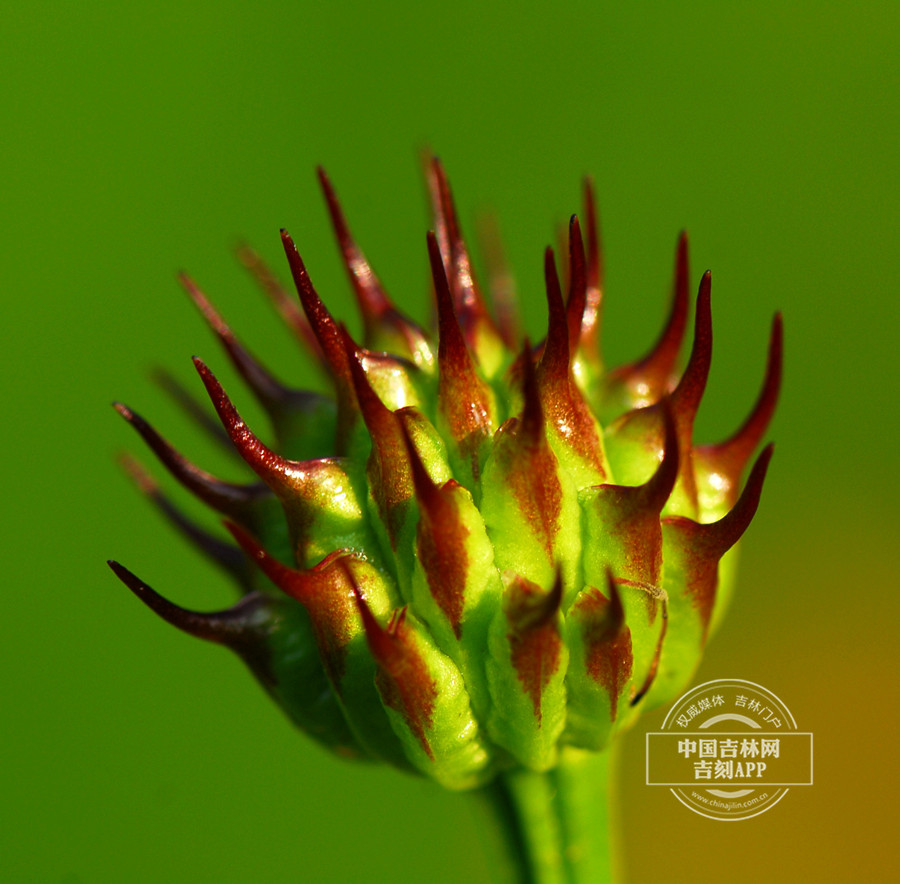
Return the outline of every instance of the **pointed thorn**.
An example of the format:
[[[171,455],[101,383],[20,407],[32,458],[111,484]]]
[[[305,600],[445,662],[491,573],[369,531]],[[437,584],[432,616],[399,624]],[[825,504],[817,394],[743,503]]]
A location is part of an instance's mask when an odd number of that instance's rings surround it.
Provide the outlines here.
[[[352,589],[355,602],[361,618],[369,647],[373,655],[382,666],[389,667],[397,655],[397,649],[389,628],[382,628],[372,613],[353,574],[348,570],[348,576]],[[405,613],[405,608],[401,610]]]
[[[153,478],[136,459],[127,454],[122,454],[119,459],[120,464],[140,491],[152,502],[169,522],[190,542],[208,558],[227,572],[246,590],[250,590],[245,559],[238,548],[221,540],[190,519],[166,496]]]
[[[411,496],[408,459],[404,439],[403,426],[396,413],[386,406],[372,387],[362,360],[362,354],[345,329],[341,326],[356,397],[366,426],[373,443],[373,454],[377,459],[377,472],[369,475],[371,490],[393,541],[402,524],[402,513],[396,508]]]
[[[477,449],[491,429],[491,404],[489,391],[477,372],[474,358],[468,347],[456,315],[443,262],[435,235],[429,231],[428,247],[437,303],[438,323],[438,341],[439,403],[450,427],[451,434],[462,449],[462,454],[473,459],[473,475],[477,475]]]
[[[438,157],[432,157],[429,170],[434,204],[436,227],[443,231],[447,241],[447,251],[453,249],[455,244],[461,237],[460,230],[452,194],[446,174],[441,161]],[[441,242],[442,252],[445,243]]]
[[[738,541],[754,517],[759,505],[762,489],[774,448],[770,442],[762,451],[754,464],[744,489],[734,507],[721,519],[717,522],[701,526],[720,557]]]
[[[485,331],[497,340],[501,337],[487,310],[473,272],[469,255],[460,227],[448,179],[439,159],[433,158],[429,172],[429,181],[435,213],[436,241],[439,245],[442,258],[447,269],[448,285],[463,334],[470,345],[475,346],[480,331]]]
[[[506,615],[509,626],[510,661],[525,692],[531,700],[535,719],[540,728],[542,721],[542,698],[543,692],[550,679],[559,670],[562,641],[558,626],[554,621],[559,611],[563,595],[561,570],[557,568],[556,580],[549,593],[542,594],[540,587],[524,578],[516,576],[509,588],[510,592],[506,606]]]
[[[335,321],[321,300],[312,284],[304,263],[292,239],[287,231],[282,229],[281,234],[283,246],[289,263],[293,279],[305,313],[318,343],[336,379],[349,381],[346,355],[342,346]]]
[[[232,363],[253,392],[269,412],[286,407],[292,397],[292,392],[273,377],[239,342],[230,328],[205,295],[187,274],[181,273],[179,280],[207,322],[218,337]]]
[[[472,359],[465,342],[455,310],[446,271],[437,240],[434,232],[428,232],[427,239],[429,257],[436,297],[438,317],[439,359],[442,365],[448,363],[459,366]]]
[[[274,490],[283,486],[297,469],[298,464],[281,457],[272,451],[247,427],[219,382],[202,360],[195,356],[193,361],[223,425],[231,438],[235,448],[248,465]]]
[[[543,625],[551,621],[556,615],[560,611],[563,597],[563,588],[562,569],[558,566],[556,577],[553,586],[536,612],[537,618],[533,624],[535,627]]]
[[[354,391],[367,428],[372,438],[384,441],[386,436],[392,433],[392,425],[394,425],[394,416],[390,409],[384,404],[371,385],[361,360],[362,353],[342,322],[338,327],[346,354]]]
[[[544,268],[549,317],[548,326],[548,333],[538,369],[540,380],[555,383],[568,383],[570,370],[569,328],[552,248],[545,249]]]
[[[663,414],[664,432],[663,458],[656,472],[643,486],[644,506],[649,510],[660,512],[673,491],[678,476],[680,459],[677,430],[671,407],[668,398],[664,398],[661,402]]]
[[[445,535],[451,533],[456,523],[456,510],[442,494],[442,486],[434,482],[428,472],[405,424],[400,421],[400,427],[405,446],[417,499],[423,507],[424,513],[433,523],[441,527]],[[446,485],[458,485],[451,478]]]
[[[595,588],[581,597],[579,607],[584,613],[582,623],[583,635],[586,648],[585,669],[590,678],[605,689],[610,703],[610,720],[615,721],[618,715],[619,701],[632,677],[634,661],[632,643],[618,586],[618,582],[610,569],[606,568],[608,598]]]
[[[681,379],[671,395],[676,420],[691,424],[697,412],[707,381],[711,362],[712,346],[712,326],[710,301],[711,287],[711,273],[707,270],[701,281],[697,298],[695,320],[694,340],[689,360]]]
[[[510,611],[509,622],[517,634],[522,635],[537,630],[551,622],[560,610],[564,593],[561,567],[557,567],[554,583],[550,590],[544,594],[540,594],[540,587],[528,581],[520,582],[518,603],[515,609]]]
[[[437,686],[418,650],[411,642],[405,627],[407,607],[394,611],[387,629],[382,628],[376,621],[352,575],[350,577],[355,601],[362,620],[368,646],[380,670],[376,674],[376,684],[386,705],[403,715],[409,727],[430,759],[435,760],[425,731],[432,727],[434,709],[437,696]]]
[[[662,395],[666,388],[680,351],[686,329],[689,306],[689,269],[687,233],[683,231],[680,235],[676,249],[676,256],[671,307],[669,315],[660,337],[650,352],[633,366],[631,370],[635,376],[652,388],[655,395]]]
[[[521,358],[524,407],[520,419],[520,432],[535,448],[545,443],[545,422],[543,410],[541,403],[537,375],[531,352],[531,346],[527,337],[524,342],[523,352]]]
[[[782,376],[783,352],[783,330],[781,313],[776,313],[773,319],[770,337],[766,370],[761,390],[752,411],[739,429],[728,439],[721,443],[700,448],[698,453],[716,467],[723,470],[737,483],[740,474],[767,430],[778,401]]]
[[[269,555],[259,542],[250,532],[233,522],[226,520],[224,525],[246,556],[258,566],[273,584],[290,596],[303,603],[305,599],[304,588],[300,573],[284,565]]]
[[[235,250],[237,258],[250,274],[258,286],[266,295],[284,321],[311,354],[320,360],[324,359],[320,346],[302,310],[257,252],[245,244],[239,244]]]
[[[223,481],[197,467],[181,455],[142,418],[121,403],[114,403],[114,407],[124,419],[134,427],[161,462],[182,485],[214,509],[239,520],[246,514],[247,508],[270,493],[263,484],[241,485]]]
[[[253,625],[252,616],[260,604],[256,595],[247,596],[236,605],[227,610],[209,613],[201,613],[181,608],[159,594],[126,568],[114,561],[108,561],[109,566],[120,580],[148,607],[164,620],[187,634],[236,649],[259,636],[258,628]]]
[[[352,237],[333,187],[324,169],[320,165],[316,171],[328,208],[335,235],[342,253],[345,265],[367,327],[376,322],[394,306],[387,297],[377,277],[372,270],[364,255]]]

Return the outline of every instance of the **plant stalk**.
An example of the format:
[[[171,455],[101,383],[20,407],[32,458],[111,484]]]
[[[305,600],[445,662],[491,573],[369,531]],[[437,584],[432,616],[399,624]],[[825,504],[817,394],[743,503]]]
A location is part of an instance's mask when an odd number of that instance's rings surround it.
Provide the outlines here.
[[[554,770],[542,773],[519,769],[504,774],[483,791],[503,832],[507,860],[516,884],[611,884],[617,880],[610,815],[610,785],[611,751],[596,753],[566,748]]]

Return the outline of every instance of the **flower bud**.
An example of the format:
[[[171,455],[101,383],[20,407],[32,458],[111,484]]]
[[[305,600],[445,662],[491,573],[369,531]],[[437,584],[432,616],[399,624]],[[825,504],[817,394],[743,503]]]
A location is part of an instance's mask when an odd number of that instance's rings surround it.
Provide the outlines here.
[[[671,313],[652,352],[620,368],[606,370],[598,346],[603,291],[602,262],[592,189],[586,185],[586,244],[577,217],[571,219],[563,285],[551,249],[544,258],[548,332],[537,346],[519,338],[506,273],[492,273],[495,316],[474,274],[444,170],[435,159],[427,170],[435,217],[426,247],[434,286],[436,329],[427,332],[397,309],[352,237],[329,179],[318,171],[335,232],[362,315],[363,339],[359,344],[327,311],[289,234],[281,233],[300,309],[249,248],[239,254],[334,383],[332,397],[287,388],[249,354],[194,281],[181,280],[239,373],[271,419],[273,434],[266,442],[247,425],[214,374],[199,358],[194,363],[227,437],[252,476],[246,484],[225,483],[187,461],[145,421],[123,405],[115,406],[180,483],[225,518],[233,546],[186,518],[133,460],[128,469],[143,490],[193,543],[235,576],[245,595],[230,609],[202,615],[173,605],[116,562],[110,566],[133,593],[171,625],[236,652],[300,730],[340,755],[386,762],[456,789],[475,789],[508,769],[552,770],[564,746],[599,752],[645,708],[672,700],[689,682],[732,589],[735,545],[755,515],[772,449],[763,450],[741,488],[742,475],[768,427],[779,393],[782,352],[781,320],[775,317],[762,391],[746,422],[721,444],[695,446],[693,431],[712,357],[711,275],[700,279],[690,355],[680,375],[675,368],[688,321],[689,281],[687,236],[677,242]]]

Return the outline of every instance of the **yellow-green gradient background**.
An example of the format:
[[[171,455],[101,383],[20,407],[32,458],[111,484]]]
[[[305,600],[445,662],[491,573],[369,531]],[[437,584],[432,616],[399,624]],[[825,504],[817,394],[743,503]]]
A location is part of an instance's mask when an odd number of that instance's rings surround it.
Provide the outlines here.
[[[281,269],[278,227],[290,228],[328,305],[359,328],[314,179],[315,163],[328,167],[359,239],[397,301],[421,318],[427,314],[426,219],[416,151],[433,145],[450,171],[467,231],[483,208],[496,209],[521,286],[532,336],[545,325],[540,254],[560,223],[580,207],[580,177],[596,175],[608,257],[607,353],[614,362],[640,354],[655,338],[664,313],[677,232],[691,231],[693,284],[712,267],[716,354],[697,437],[708,442],[730,433],[749,408],[762,377],[770,315],[782,308],[786,326],[785,387],[771,435],[778,445],[760,511],[747,537],[736,601],[694,682],[734,676],[762,683],[787,702],[802,729],[815,731],[815,786],[793,789],[777,808],[750,822],[719,823],[693,815],[664,790],[643,786],[643,736],[662,716],[649,716],[626,740],[621,807],[630,881],[886,881],[896,876],[897,574],[898,181],[898,17],[889,3],[480,3],[170,2],[4,3],[0,59],[3,390],[3,602],[0,623],[0,881],[68,884],[369,882],[490,882],[478,826],[465,800],[387,771],[339,764],[292,731],[234,658],[164,626],[134,600],[103,563],[113,556],[171,598],[200,609],[228,604],[232,590],[165,526],[114,465],[122,448],[152,460],[107,403],[116,397],[142,412],[192,458],[235,479],[242,475],[194,430],[147,376],[160,364],[199,391],[188,356],[207,358],[250,420],[260,416],[173,278],[188,268],[247,342],[288,380],[310,384],[317,378],[227,250],[245,236]]]

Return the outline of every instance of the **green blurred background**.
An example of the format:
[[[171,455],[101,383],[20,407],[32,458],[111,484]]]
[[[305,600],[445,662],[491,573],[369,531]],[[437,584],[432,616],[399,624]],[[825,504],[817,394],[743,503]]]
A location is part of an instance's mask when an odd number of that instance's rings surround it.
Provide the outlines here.
[[[783,398],[771,434],[778,447],[759,513],[746,541],[736,602],[694,682],[734,676],[762,683],[781,697],[816,741],[816,785],[791,792],[772,812],[734,826],[696,817],[664,790],[643,786],[643,732],[657,728],[662,715],[651,715],[627,738],[622,775],[622,823],[631,881],[888,880],[900,873],[894,841],[898,555],[896,522],[898,267],[898,17],[888,3],[503,4],[166,2],[128,7],[92,2],[4,4],[0,74],[4,343],[4,611],[0,627],[0,745],[0,879],[11,883],[489,881],[488,856],[466,799],[389,772],[340,764],[294,733],[231,655],[178,634],[145,611],[107,570],[103,560],[116,557],[165,594],[197,609],[226,605],[233,590],[177,538],[133,489],[114,462],[121,449],[153,462],[107,402],[122,398],[210,470],[239,478],[227,457],[203,441],[148,376],[163,365],[199,392],[188,356],[208,359],[250,420],[260,417],[173,277],[187,267],[246,341],[287,379],[312,385],[318,379],[228,251],[244,237],[281,269],[279,226],[291,229],[329,306],[359,329],[314,178],[315,163],[328,167],[358,237],[395,298],[420,318],[427,314],[426,223],[417,151],[430,144],[445,160],[468,231],[480,210],[495,209],[521,286],[532,336],[542,328],[541,252],[579,202],[581,176],[596,176],[608,255],[606,349],[612,362],[639,355],[654,339],[664,314],[676,234],[690,229],[694,282],[708,266],[714,270],[715,358],[697,435],[708,442],[730,433],[750,406],[762,377],[770,314],[784,310],[787,350]]]

